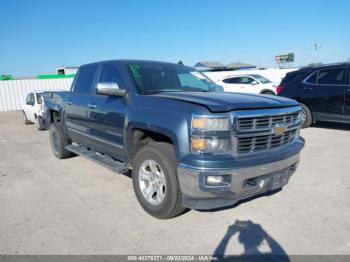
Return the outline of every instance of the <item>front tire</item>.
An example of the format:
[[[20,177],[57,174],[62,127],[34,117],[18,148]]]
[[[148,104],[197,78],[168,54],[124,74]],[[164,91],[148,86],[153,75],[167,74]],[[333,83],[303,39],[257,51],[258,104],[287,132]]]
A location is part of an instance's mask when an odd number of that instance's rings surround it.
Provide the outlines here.
[[[67,138],[63,131],[63,128],[59,121],[55,123],[51,124],[49,131],[49,135],[51,148],[53,153],[58,159],[62,159],[70,157],[74,155],[72,152],[68,151],[65,147],[70,144],[70,142]]]
[[[182,195],[177,175],[177,164],[174,150],[171,144],[160,142],[152,142],[141,148],[135,155],[132,178],[134,190],[139,203],[146,212],[155,217],[161,219],[167,219],[175,217],[179,215],[185,211],[185,208],[181,206]]]
[[[311,126],[313,120],[311,112],[309,108],[305,104],[301,103],[300,102],[300,107],[301,105],[302,109],[304,116],[304,120],[302,126],[302,128],[306,128]]]

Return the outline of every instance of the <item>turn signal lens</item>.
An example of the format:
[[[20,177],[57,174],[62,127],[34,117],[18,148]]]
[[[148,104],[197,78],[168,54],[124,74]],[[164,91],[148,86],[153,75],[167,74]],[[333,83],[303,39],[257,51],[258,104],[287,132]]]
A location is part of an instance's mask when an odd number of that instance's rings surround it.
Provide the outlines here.
[[[276,92],[277,94],[281,94],[284,88],[284,87],[282,84],[280,85],[276,88]]]
[[[192,139],[192,151],[205,151],[207,149],[208,145],[208,140],[204,139]]]
[[[223,153],[228,151],[229,144],[229,140],[227,139],[219,139],[215,137],[211,137],[213,138],[192,138],[191,141],[191,146],[192,152],[201,153]]]

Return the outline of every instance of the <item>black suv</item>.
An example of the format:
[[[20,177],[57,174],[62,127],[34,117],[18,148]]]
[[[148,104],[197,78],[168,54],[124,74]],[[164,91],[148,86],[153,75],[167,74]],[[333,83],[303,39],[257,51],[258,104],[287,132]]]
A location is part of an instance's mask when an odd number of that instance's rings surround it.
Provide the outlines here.
[[[343,63],[317,67],[309,67],[300,69],[300,70],[288,73],[276,90],[279,96],[287,97],[297,100],[303,108],[305,120],[304,121],[303,127],[309,127],[313,122],[320,121],[326,121],[346,123],[350,123],[350,63]]]

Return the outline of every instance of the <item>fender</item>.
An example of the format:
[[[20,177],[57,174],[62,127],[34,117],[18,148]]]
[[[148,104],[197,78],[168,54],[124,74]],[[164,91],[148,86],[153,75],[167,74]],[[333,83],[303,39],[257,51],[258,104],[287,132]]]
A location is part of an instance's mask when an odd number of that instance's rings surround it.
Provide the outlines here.
[[[168,128],[161,127],[160,125],[151,124],[147,124],[140,122],[129,122],[124,130],[124,137],[127,139],[124,139],[124,147],[126,152],[125,153],[127,157],[127,162],[131,163],[131,157],[132,151],[131,153],[132,145],[132,135],[134,131],[134,130],[139,129],[147,131],[150,131],[168,137],[172,142],[177,160],[179,161],[180,157],[179,142],[175,133],[175,132]]]

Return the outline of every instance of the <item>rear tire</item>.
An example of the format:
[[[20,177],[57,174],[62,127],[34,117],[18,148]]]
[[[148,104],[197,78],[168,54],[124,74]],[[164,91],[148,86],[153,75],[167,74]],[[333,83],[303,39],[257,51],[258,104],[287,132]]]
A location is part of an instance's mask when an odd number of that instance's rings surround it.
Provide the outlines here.
[[[301,103],[300,104],[300,105],[302,108],[304,116],[304,121],[302,125],[302,128],[306,128],[310,127],[313,121],[313,120],[312,114],[309,108],[305,104]]]
[[[174,150],[171,144],[162,142],[151,142],[140,149],[135,156],[132,178],[134,190],[139,203],[146,212],[155,217],[161,219],[168,219],[178,216],[186,210],[181,204],[182,199],[182,195],[177,175],[177,163]],[[151,197],[147,199],[145,195],[145,188],[141,188],[144,184],[147,189],[153,189],[154,193],[149,194]],[[147,169],[147,163],[153,163],[156,167],[156,172],[152,172],[152,168]],[[147,186],[147,179],[143,180],[145,173],[142,173],[145,172],[154,178],[149,181]],[[164,190],[162,190],[160,194],[155,188],[159,187],[159,182]],[[166,181],[158,182],[156,180],[160,176]],[[161,201],[157,201],[159,195],[161,195]]]
[[[32,123],[28,120],[26,115],[24,111],[22,111],[23,115],[24,124],[27,125],[31,124]]]
[[[62,159],[70,157],[74,155],[72,152],[68,151],[65,147],[70,144],[71,144],[64,133],[63,130],[62,124],[60,122],[56,122],[56,123],[51,124],[49,131],[49,135],[51,148],[53,153],[58,159]]]

